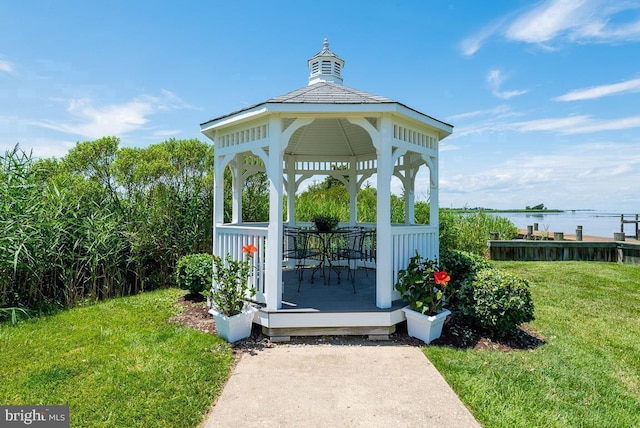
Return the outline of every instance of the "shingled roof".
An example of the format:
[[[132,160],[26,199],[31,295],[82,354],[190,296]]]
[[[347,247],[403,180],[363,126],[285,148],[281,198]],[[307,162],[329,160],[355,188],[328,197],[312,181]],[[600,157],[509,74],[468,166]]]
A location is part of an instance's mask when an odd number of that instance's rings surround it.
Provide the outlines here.
[[[298,103],[321,104],[369,104],[392,103],[396,102],[386,97],[374,95],[338,84],[331,82],[319,82],[314,84],[295,90],[283,95],[275,97],[267,101],[269,103]]]

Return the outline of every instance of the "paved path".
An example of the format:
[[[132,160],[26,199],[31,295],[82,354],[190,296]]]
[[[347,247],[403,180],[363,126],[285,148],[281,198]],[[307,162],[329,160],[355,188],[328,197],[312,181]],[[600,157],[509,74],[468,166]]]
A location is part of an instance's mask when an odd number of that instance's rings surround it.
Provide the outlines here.
[[[377,345],[280,345],[243,354],[217,402],[202,426],[208,428],[217,427],[422,427],[480,427],[450,387],[418,347],[386,344]]]

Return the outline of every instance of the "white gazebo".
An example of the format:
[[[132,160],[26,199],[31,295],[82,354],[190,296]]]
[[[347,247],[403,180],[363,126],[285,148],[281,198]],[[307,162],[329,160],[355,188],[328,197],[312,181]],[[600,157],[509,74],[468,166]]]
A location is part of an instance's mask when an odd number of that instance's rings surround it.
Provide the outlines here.
[[[365,334],[383,336],[393,332],[396,324],[405,320],[399,295],[394,288],[399,270],[405,268],[416,250],[425,258],[438,258],[438,147],[441,140],[451,134],[453,127],[394,100],[360,91],[343,85],[342,70],[345,62],[331,51],[325,38],[323,49],[308,61],[309,79],[307,86],[201,124],[201,132],[215,143],[214,170],[215,176],[213,246],[215,255],[230,253],[238,259],[242,258],[242,246],[251,243],[259,249],[255,256],[257,300],[264,304],[255,319],[272,338],[294,335],[335,334]],[[366,226],[376,228],[377,240],[374,292],[368,309],[341,306],[339,310],[314,307],[313,302],[300,307],[283,297],[283,224],[302,225],[295,218],[295,194],[303,180],[319,175],[332,176],[346,184],[350,197],[350,226],[362,225],[357,220],[357,196],[359,188],[375,174],[377,187],[377,222]],[[269,222],[264,224],[242,222],[242,191],[245,179],[259,171],[266,172],[269,182]],[[414,224],[414,199],[416,176],[421,167],[429,170],[430,221],[428,225]],[[405,219],[403,224],[391,224],[391,184],[393,175],[402,181],[405,199]],[[224,223],[224,169],[230,169],[232,177],[232,217],[230,223]],[[340,285],[334,284],[323,285],[321,281],[314,286],[334,290]],[[297,295],[302,296],[309,290],[304,288]],[[283,222],[283,211],[287,220]]]

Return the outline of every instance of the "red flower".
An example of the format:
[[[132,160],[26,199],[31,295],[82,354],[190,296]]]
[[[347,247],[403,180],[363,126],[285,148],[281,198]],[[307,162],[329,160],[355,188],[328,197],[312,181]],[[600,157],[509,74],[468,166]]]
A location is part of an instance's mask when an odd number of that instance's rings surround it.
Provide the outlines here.
[[[434,274],[435,283],[441,285],[447,285],[447,284],[450,280],[450,276],[448,275],[446,271],[435,271]]]
[[[252,255],[259,250],[255,247],[253,244],[249,244],[244,246],[243,247],[243,253],[249,253],[247,254]]]

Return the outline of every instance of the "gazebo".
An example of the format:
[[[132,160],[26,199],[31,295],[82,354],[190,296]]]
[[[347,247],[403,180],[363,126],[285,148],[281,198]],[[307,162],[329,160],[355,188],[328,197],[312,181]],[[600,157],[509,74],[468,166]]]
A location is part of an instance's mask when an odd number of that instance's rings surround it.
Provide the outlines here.
[[[452,133],[452,126],[391,99],[366,93],[343,85],[343,60],[331,51],[325,38],[323,49],[308,60],[309,77],[307,86],[257,104],[202,123],[200,131],[215,143],[214,171],[215,175],[213,245],[215,254],[230,254],[238,259],[242,258],[242,246],[251,243],[259,249],[254,258],[256,273],[253,278],[258,292],[255,299],[263,304],[254,321],[272,338],[286,338],[293,335],[336,334],[367,334],[373,337],[389,335],[404,318],[399,295],[394,288],[399,270],[405,268],[416,251],[425,258],[438,258],[438,147],[441,140]],[[365,225],[375,229],[377,238],[374,291],[368,306],[323,309],[307,303],[303,308],[283,299],[283,226],[305,225],[295,218],[295,194],[302,182],[314,176],[332,176],[346,184],[350,198],[350,218],[347,226],[358,226],[357,209],[358,189],[375,174],[377,191],[377,223]],[[269,222],[260,224],[242,222],[242,190],[246,178],[260,171],[265,172],[269,183]],[[420,168],[427,168],[429,179],[430,221],[428,225],[414,224],[415,178]],[[402,224],[391,224],[391,183],[394,176],[402,182],[405,200],[405,218]],[[230,168],[232,179],[232,214],[230,223],[224,223],[224,170]],[[334,290],[339,285],[317,283],[313,286]],[[309,290],[304,288],[297,295],[302,296]]]

